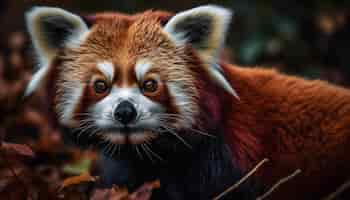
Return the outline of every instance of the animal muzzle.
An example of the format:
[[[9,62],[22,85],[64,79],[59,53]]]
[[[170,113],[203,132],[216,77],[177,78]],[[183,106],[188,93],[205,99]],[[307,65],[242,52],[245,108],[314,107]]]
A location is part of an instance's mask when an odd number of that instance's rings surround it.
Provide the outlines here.
[[[130,102],[125,100],[126,101],[122,101],[115,109],[114,114],[114,119],[126,126],[127,125],[136,119],[137,113],[135,106]]]

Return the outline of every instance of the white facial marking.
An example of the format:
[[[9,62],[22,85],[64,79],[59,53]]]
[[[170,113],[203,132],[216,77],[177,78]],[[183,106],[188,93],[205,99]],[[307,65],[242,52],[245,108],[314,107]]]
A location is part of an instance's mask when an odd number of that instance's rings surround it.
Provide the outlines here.
[[[157,113],[161,113],[165,110],[161,105],[157,103],[152,101],[146,97],[140,92],[139,88],[119,88],[114,86],[111,90],[109,95],[96,104],[92,107],[91,111],[94,116],[95,121],[96,125],[103,129],[104,128],[121,128],[124,126],[115,120],[114,121],[113,116],[114,110],[121,102],[126,100],[131,102],[134,106],[137,112],[137,116],[135,121],[129,124],[130,128],[147,128],[155,126],[157,122],[156,117],[152,116]]]
[[[142,59],[138,61],[137,60],[135,67],[135,71],[137,79],[138,80],[140,81],[149,70],[151,68],[152,64],[152,62],[146,59]]]
[[[114,66],[111,62],[105,61],[97,64],[97,68],[105,75],[110,82],[113,82],[114,76]]]
[[[179,110],[183,119],[181,122],[181,126],[186,128],[190,127],[194,123],[194,119],[193,115],[198,109],[196,104],[192,102],[190,95],[183,86],[179,83],[171,82],[173,83],[168,83],[168,88],[171,95],[175,98],[175,102],[176,106]]]
[[[97,127],[101,130],[106,139],[114,143],[119,144],[124,144],[129,141],[132,144],[140,144],[153,139],[158,135],[152,131],[158,128],[159,124],[157,114],[163,113],[165,109],[161,105],[157,103],[152,101],[146,97],[140,92],[139,88],[119,88],[114,86],[111,91],[109,95],[99,102],[92,107],[90,111],[93,116],[94,122]],[[134,106],[137,112],[137,118],[128,125],[130,129],[134,129],[134,131],[129,133],[123,133],[121,130],[124,126],[114,119],[113,116],[114,111],[121,101],[125,100],[130,101]]]
[[[138,89],[136,88],[119,88],[117,92],[118,92],[118,96],[120,101],[125,100],[131,100],[135,95],[136,93],[137,95],[137,91]]]
[[[67,83],[63,83],[62,86],[64,90],[65,91],[58,104],[58,109],[61,123],[68,126],[73,125],[75,121],[73,119],[74,112],[76,108],[76,106],[80,103],[82,95],[83,95],[84,86],[80,83],[79,82],[75,82],[68,85]]]

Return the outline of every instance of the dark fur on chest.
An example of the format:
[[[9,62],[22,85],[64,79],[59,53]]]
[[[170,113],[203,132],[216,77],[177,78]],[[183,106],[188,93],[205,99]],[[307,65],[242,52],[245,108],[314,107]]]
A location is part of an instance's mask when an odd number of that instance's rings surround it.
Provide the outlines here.
[[[210,138],[196,143],[191,149],[182,147],[180,144],[168,144],[169,141],[158,141],[164,143],[161,145],[167,144],[168,148],[159,149],[154,147],[157,152],[164,150],[161,154],[164,159],[163,161],[151,161],[146,158],[140,159],[134,151],[124,149],[123,156],[114,158],[104,156],[99,165],[102,172],[102,178],[105,187],[109,187],[114,184],[119,185],[125,185],[132,190],[141,185],[145,182],[159,179],[162,187],[153,194],[152,199],[211,199],[239,180],[242,176],[241,172],[236,166],[229,149],[222,138]],[[228,199],[254,199],[255,195],[255,187],[253,183],[247,183],[240,186],[240,189],[225,197]]]

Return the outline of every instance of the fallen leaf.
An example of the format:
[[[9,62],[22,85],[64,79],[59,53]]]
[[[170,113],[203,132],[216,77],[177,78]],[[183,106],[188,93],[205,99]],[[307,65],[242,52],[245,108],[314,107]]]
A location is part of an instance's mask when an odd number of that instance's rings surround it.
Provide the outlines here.
[[[146,183],[140,187],[128,197],[130,198],[128,199],[133,200],[149,200],[151,198],[152,192],[155,188],[156,189],[160,188],[160,181],[158,180],[155,181]]]
[[[129,200],[129,193],[127,189],[126,188],[122,188],[115,186],[111,188],[100,189],[96,189],[93,193],[90,199],[93,200]]]
[[[111,189],[98,189],[94,190],[94,191],[90,199],[93,200],[107,200],[109,196],[110,190]]]
[[[13,153],[17,155],[29,157],[34,157],[35,155],[31,148],[24,144],[18,144],[12,143],[2,142],[0,148],[0,150],[2,150],[6,152],[7,153]]]
[[[122,188],[115,186],[111,188],[107,189],[96,189],[91,197],[91,200],[150,200],[152,193],[154,189],[160,188],[160,182],[161,181],[157,180],[155,181],[146,183],[140,187],[134,192],[130,194],[126,188]]]
[[[97,181],[98,177],[93,176],[89,175],[91,174],[87,172],[77,176],[73,176],[65,179],[62,184],[60,188],[60,190],[61,190],[68,187],[73,185],[77,185],[88,182],[93,182]]]
[[[126,188],[122,188],[114,186],[110,191],[108,200],[129,200],[129,193],[127,189]]]

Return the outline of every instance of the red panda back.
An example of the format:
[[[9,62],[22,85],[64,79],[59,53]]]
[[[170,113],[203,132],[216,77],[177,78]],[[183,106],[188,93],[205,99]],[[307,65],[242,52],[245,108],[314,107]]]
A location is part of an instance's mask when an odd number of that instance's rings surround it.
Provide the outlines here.
[[[261,169],[258,174],[265,184],[270,185],[297,169],[301,169],[302,173],[282,187],[272,197],[279,199],[293,199],[316,198],[334,191],[336,187],[345,182],[347,177],[350,159],[346,152],[350,150],[350,94],[349,90],[331,85],[322,81],[309,81],[294,77],[283,75],[271,70],[257,69],[243,69],[224,64],[222,66],[230,81],[237,91],[240,97],[241,101],[234,101],[224,118],[228,120],[226,124],[226,134],[234,154],[243,169],[248,170],[259,161],[266,157],[270,159],[270,163]]]

